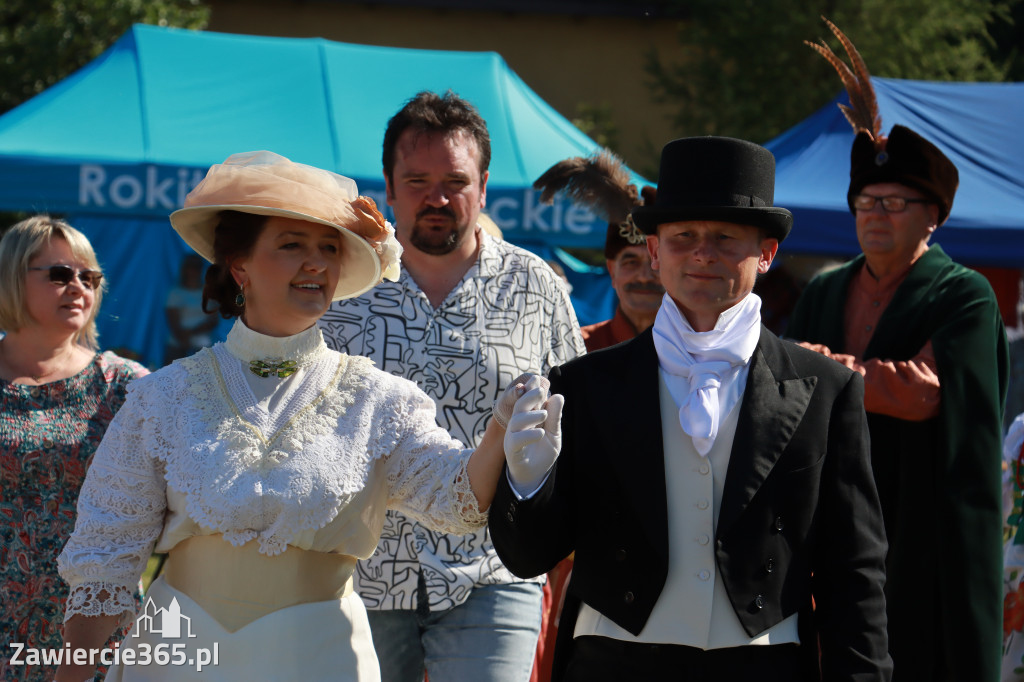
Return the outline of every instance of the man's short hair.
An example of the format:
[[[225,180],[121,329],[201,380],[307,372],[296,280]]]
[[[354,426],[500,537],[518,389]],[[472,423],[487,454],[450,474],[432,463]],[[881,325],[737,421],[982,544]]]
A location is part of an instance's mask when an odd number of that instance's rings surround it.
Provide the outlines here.
[[[393,180],[393,174],[397,141],[406,130],[413,130],[417,135],[427,133],[441,133],[447,135],[463,132],[476,140],[480,154],[480,176],[488,170],[491,153],[489,133],[485,121],[471,103],[449,90],[442,96],[430,91],[422,91],[409,100],[388,122],[383,143],[383,165],[385,174],[389,181]]]

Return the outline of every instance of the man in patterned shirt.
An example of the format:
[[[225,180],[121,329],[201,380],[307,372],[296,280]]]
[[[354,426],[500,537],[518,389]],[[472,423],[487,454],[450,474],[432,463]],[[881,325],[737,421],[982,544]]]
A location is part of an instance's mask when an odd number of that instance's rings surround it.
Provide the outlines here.
[[[450,92],[443,96],[423,91],[410,100],[389,122],[384,139],[383,161],[388,203],[394,210],[398,240],[404,248],[401,277],[396,283],[384,282],[362,297],[335,302],[319,323],[329,346],[341,351],[367,356],[383,369],[414,381],[437,401],[439,424],[468,445],[475,446],[483,433],[495,398],[522,372],[542,373],[586,352],[564,282],[537,256],[486,235],[477,222],[486,199],[490,144],[485,122],[471,104]],[[360,563],[355,576],[356,589],[366,604],[384,682],[421,682],[425,668],[432,682],[525,682],[530,674],[541,619],[541,585],[514,577],[498,559],[486,530],[465,537],[436,534],[395,512],[388,512],[382,539],[373,557]]]

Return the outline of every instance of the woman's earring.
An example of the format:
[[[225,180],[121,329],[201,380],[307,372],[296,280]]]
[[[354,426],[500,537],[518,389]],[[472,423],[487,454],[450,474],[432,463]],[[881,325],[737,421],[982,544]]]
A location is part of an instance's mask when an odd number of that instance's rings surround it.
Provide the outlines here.
[[[236,296],[234,300],[235,305],[239,308],[243,308],[245,304],[244,288],[240,286],[240,291]]]

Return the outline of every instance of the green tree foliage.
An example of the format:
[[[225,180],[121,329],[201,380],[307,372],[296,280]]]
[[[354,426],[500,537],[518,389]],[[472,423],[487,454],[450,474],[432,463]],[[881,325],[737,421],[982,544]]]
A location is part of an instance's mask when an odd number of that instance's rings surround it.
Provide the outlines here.
[[[141,23],[197,29],[206,27],[210,11],[198,0],[0,0],[0,113],[5,112],[39,93],[88,63],[113,43],[135,23]]]
[[[766,0],[685,0],[679,3],[681,60],[667,64],[653,48],[649,55],[647,69],[656,99],[679,104],[674,123],[680,135],[720,134],[764,142],[795,124],[830,100],[843,87],[831,66],[801,41],[825,39],[837,54],[846,55],[820,17],[824,15],[834,22],[856,45],[873,76],[950,81],[1005,81],[1014,56],[995,42],[991,34],[1010,25],[1013,10],[1024,0]]]

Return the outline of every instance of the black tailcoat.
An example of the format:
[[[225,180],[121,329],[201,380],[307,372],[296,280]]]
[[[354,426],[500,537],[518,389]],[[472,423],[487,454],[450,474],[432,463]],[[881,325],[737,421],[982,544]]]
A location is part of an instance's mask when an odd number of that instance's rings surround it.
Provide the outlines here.
[[[888,680],[892,670],[887,651],[884,587],[885,535],[870,465],[861,376],[830,360],[780,339],[762,326],[760,339],[752,359],[724,487],[714,543],[719,575],[745,631],[752,637],[797,612],[808,661],[817,662],[816,638],[820,641],[822,680]],[[631,341],[577,359],[551,371],[552,392],[565,395],[562,452],[548,480],[530,500],[519,501],[503,475],[490,511],[490,532],[501,560],[518,577],[542,575],[573,551],[576,556],[559,631],[554,679],[559,680],[571,653],[572,635],[581,599],[632,634],[640,633],[661,593],[668,571],[667,495],[660,414],[657,357],[650,329]]]

